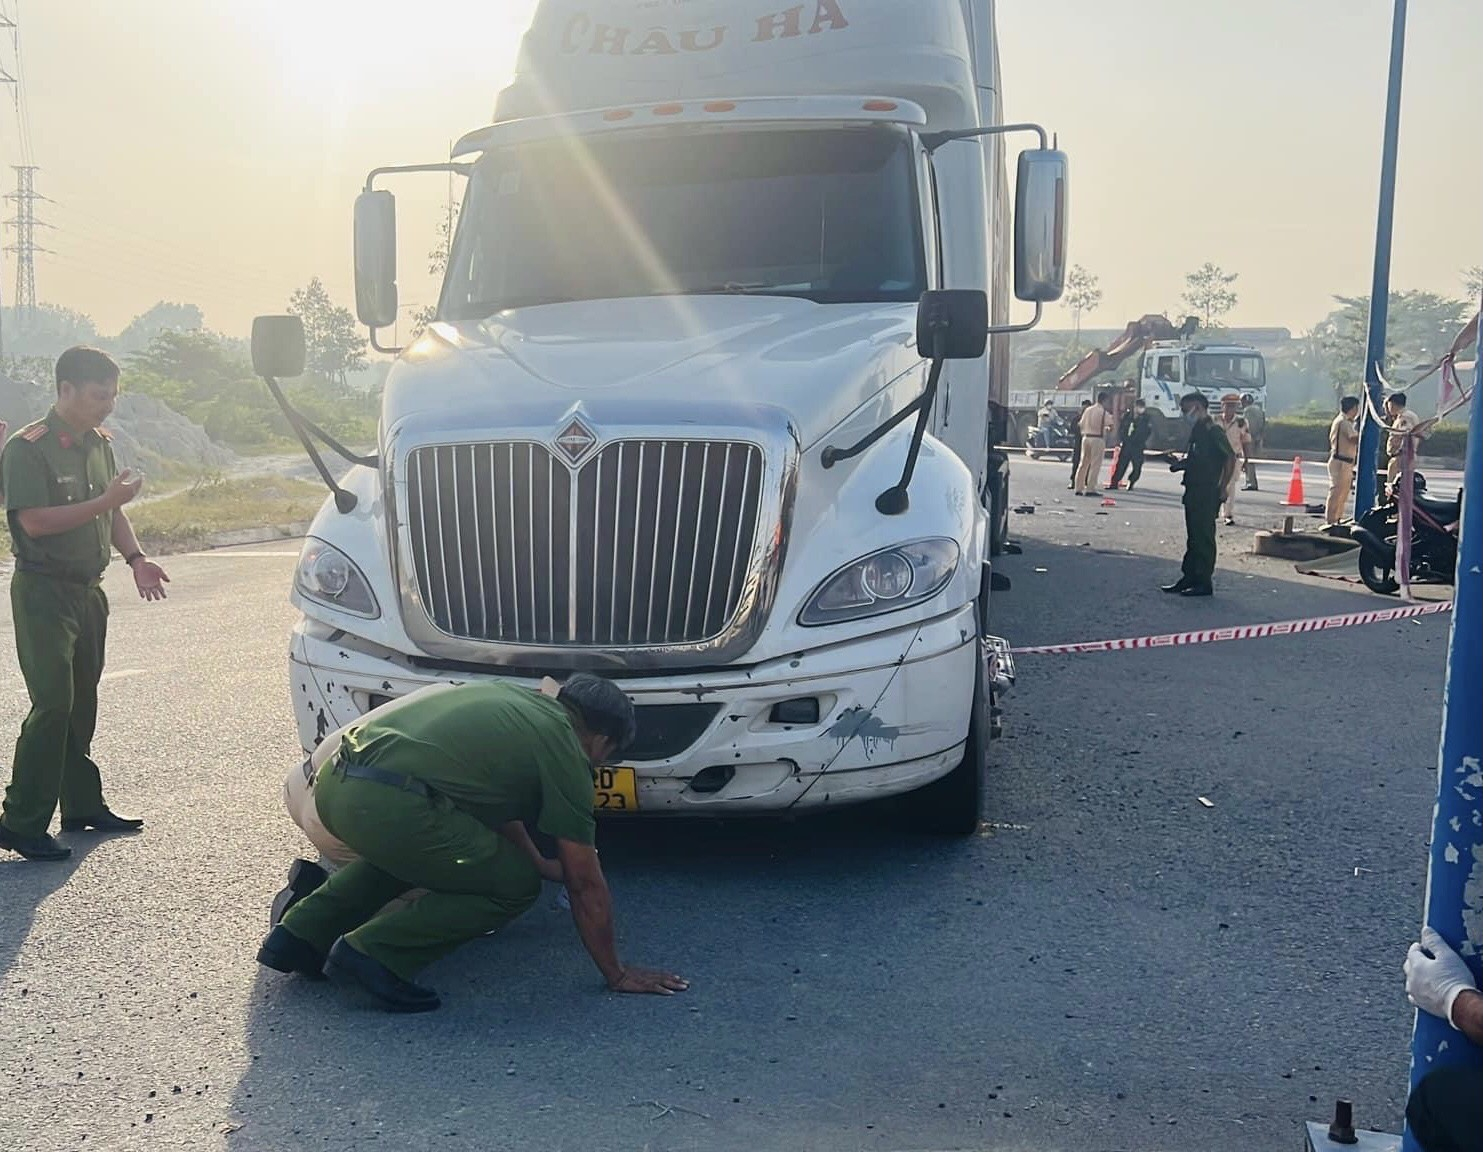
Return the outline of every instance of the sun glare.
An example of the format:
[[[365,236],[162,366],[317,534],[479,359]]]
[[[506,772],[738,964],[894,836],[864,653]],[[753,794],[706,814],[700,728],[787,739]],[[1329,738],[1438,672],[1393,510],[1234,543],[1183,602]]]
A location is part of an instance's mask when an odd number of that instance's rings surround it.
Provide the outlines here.
[[[403,0],[266,0],[253,9],[251,20],[259,32],[266,32],[280,68],[280,79],[285,89],[298,99],[332,99],[352,106],[367,102],[365,94],[431,90],[450,75],[488,67],[491,73],[490,90],[513,63],[514,51],[535,0],[428,0],[422,5],[409,5]]]

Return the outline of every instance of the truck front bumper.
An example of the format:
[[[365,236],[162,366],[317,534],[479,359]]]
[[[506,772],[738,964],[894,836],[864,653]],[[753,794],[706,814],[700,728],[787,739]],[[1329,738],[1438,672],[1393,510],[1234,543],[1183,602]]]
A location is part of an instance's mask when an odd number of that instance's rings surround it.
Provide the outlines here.
[[[634,759],[639,813],[733,813],[840,805],[912,791],[950,772],[963,757],[973,705],[976,666],[990,650],[977,633],[973,606],[932,621],[753,666],[685,676],[614,678],[639,708],[640,740]],[[291,691],[302,742],[307,752],[329,733],[380,704],[431,683],[503,678],[536,686],[538,680],[514,673],[442,670],[363,643],[304,619],[294,631],[290,656]],[[807,701],[817,701],[817,721],[786,722],[811,711]]]

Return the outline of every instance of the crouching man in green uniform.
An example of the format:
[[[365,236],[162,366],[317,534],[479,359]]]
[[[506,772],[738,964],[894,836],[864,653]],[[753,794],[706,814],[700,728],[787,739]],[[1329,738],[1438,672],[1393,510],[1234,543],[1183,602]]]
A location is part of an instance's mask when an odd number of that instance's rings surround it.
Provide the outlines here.
[[[440,1006],[437,992],[413,982],[420,970],[468,941],[497,930],[522,914],[538,899],[543,873],[566,884],[578,933],[611,990],[672,995],[689,984],[673,974],[622,965],[617,956],[610,897],[595,849],[594,770],[620,756],[636,734],[633,705],[614,684],[590,674],[576,674],[566,681],[555,699],[510,683],[481,683],[416,694],[345,730],[338,752],[318,771],[314,785],[315,810],[327,831],[358,856],[289,908],[261,946],[257,960],[271,969],[318,978],[321,974],[361,990],[391,1011],[426,1012]],[[525,824],[555,839],[558,860],[542,868]],[[387,908],[387,903],[414,888],[427,890],[417,900]]]
[[[164,600],[165,571],[144,556],[123,508],[138,493],[143,478],[128,471],[118,474],[108,433],[100,426],[113,410],[118,392],[119,366],[96,348],[76,347],[63,352],[56,364],[57,400],[47,417],[18,431],[6,444],[0,466],[16,565],[10,588],[18,660],[32,704],[21,730],[0,820],[0,846],[34,860],[62,860],[72,853],[48,834],[48,826],[60,802],[62,830],[134,831],[144,822],[114,815],[104,801],[99,770],[90,755],[97,710],[97,691],[104,663],[108,602],[100,583],[114,546],[126,557],[142,599]]]

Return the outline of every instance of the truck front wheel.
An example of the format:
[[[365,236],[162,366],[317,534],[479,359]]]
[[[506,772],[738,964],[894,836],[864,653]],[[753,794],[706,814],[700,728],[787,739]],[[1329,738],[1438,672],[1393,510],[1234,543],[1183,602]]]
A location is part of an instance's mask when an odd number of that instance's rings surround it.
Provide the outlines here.
[[[907,797],[914,827],[930,834],[948,836],[969,836],[978,829],[983,806],[991,728],[991,711],[990,690],[984,671],[985,659],[981,656],[978,662],[970,723],[962,761],[946,775]]]

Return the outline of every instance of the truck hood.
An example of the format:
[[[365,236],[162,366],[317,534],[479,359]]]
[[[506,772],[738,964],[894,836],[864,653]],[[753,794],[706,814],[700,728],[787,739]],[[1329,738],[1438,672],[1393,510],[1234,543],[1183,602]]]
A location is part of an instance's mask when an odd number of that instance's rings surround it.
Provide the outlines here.
[[[748,296],[645,298],[564,303],[504,311],[484,321],[434,324],[405,354],[389,375],[383,409],[387,429],[414,415],[423,428],[432,414],[441,414],[452,427],[554,425],[577,405],[602,424],[641,420],[679,426],[706,422],[708,405],[766,408],[786,413],[802,445],[810,445],[922,361],[915,351],[915,308],[908,304],[821,304],[791,298]]]

